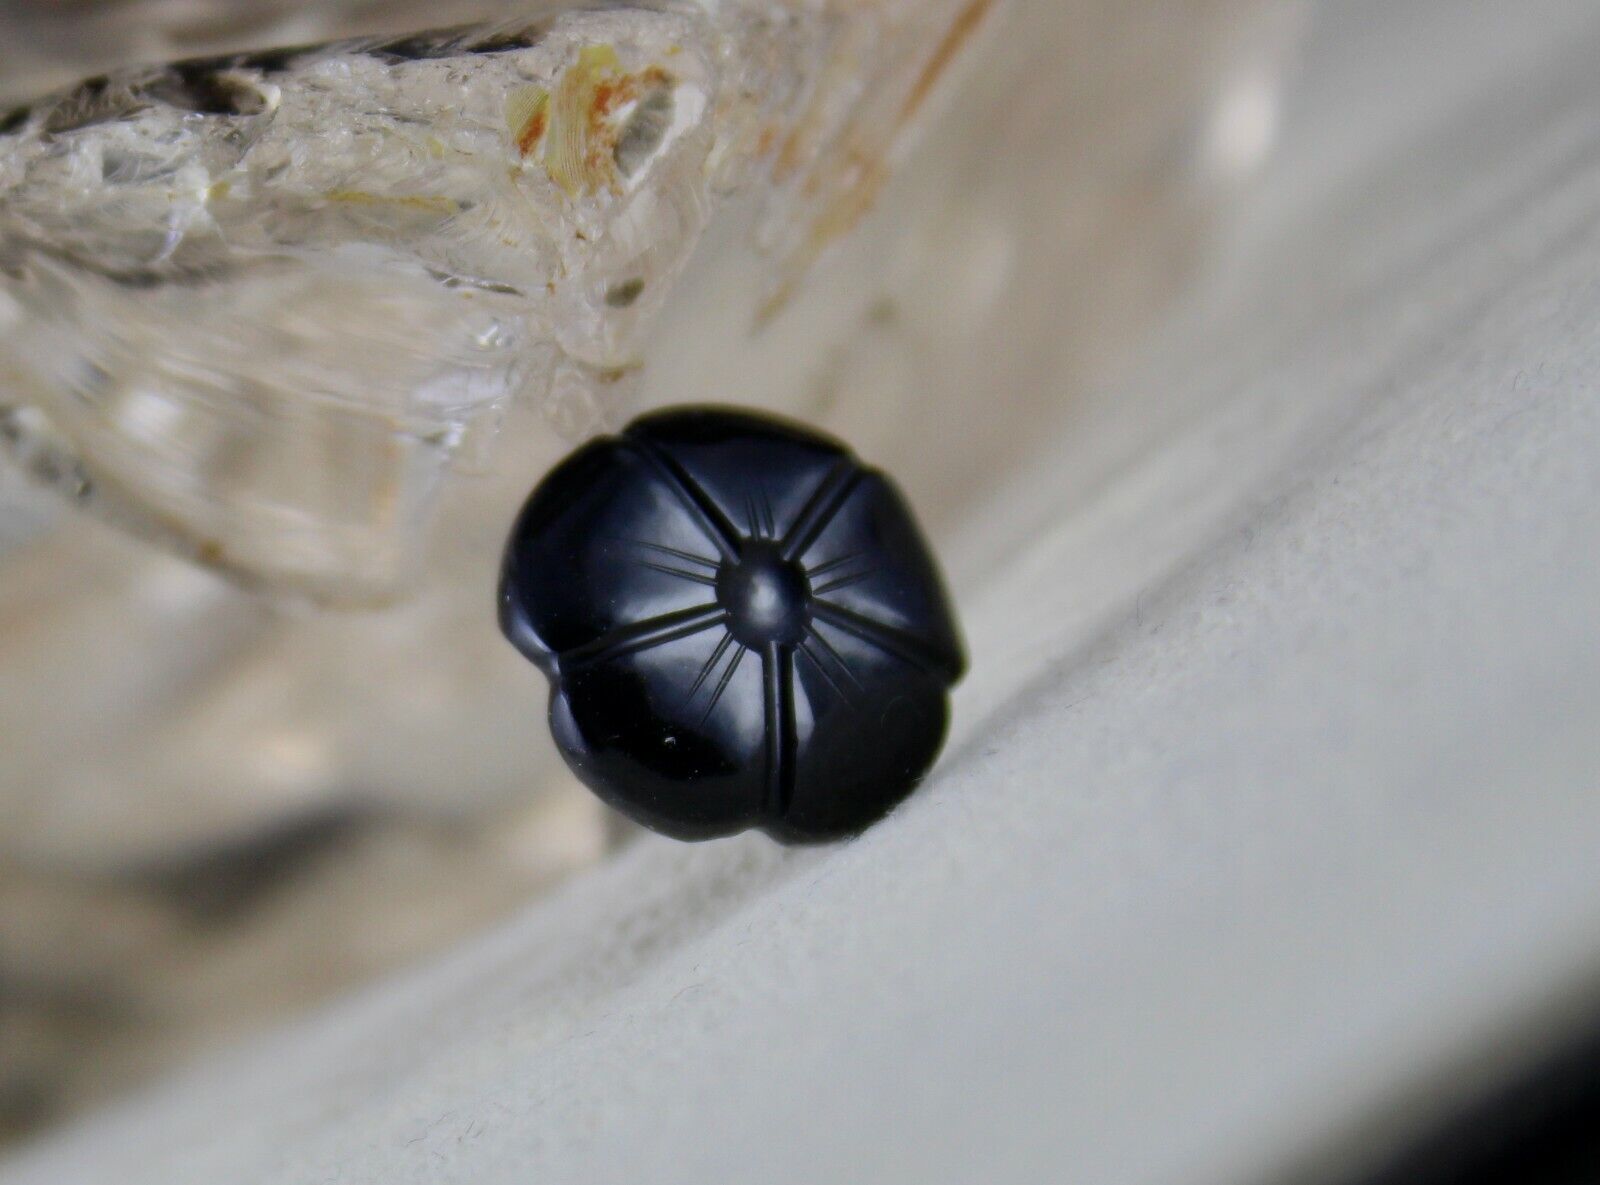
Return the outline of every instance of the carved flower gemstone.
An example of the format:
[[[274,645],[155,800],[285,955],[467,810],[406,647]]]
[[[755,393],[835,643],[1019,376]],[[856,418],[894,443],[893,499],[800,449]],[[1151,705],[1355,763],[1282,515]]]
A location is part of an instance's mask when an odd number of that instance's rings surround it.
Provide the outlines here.
[[[948,692],[966,668],[962,643],[939,573],[900,493],[884,475],[862,465],[839,443],[774,418],[715,408],[689,408],[647,415],[617,436],[591,442],[562,463],[534,490],[509,540],[500,594],[501,625],[507,636],[552,682],[550,721],[556,741],[575,773],[608,803],[651,828],[684,839],[708,839],[756,826],[785,842],[825,841],[858,833],[904,799],[932,766],[948,729]]]

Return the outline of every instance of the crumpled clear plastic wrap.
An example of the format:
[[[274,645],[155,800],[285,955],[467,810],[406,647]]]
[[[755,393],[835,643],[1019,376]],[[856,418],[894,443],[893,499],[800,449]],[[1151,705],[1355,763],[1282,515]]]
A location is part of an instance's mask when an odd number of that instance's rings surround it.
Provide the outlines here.
[[[393,597],[413,579],[441,482],[459,455],[481,459],[510,400],[548,404],[564,366],[598,386],[642,362],[644,339],[719,200],[752,189],[770,204],[760,237],[778,261],[771,300],[779,302],[814,257],[870,208],[909,129],[994,0],[887,0],[838,6],[727,0],[698,6],[577,5],[479,25],[123,68],[64,88],[0,117],[0,371],[7,379],[2,411],[15,453],[39,463],[75,500],[237,579],[333,602]]]

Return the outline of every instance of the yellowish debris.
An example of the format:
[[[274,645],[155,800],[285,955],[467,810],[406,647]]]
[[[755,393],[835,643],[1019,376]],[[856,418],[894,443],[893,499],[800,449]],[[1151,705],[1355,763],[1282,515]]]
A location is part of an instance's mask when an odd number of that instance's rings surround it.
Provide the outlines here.
[[[507,126],[520,159],[540,161],[551,181],[571,199],[621,188],[618,148],[628,112],[637,109],[643,100],[659,99],[671,86],[671,77],[658,65],[639,72],[626,72],[615,48],[607,43],[581,48],[575,63],[563,73],[553,94],[536,86],[515,91],[507,100]]]
[[[461,208],[454,199],[439,195],[383,195],[357,190],[337,190],[328,192],[325,196],[328,201],[338,204],[357,206],[378,206],[397,207],[447,216],[457,214]]]

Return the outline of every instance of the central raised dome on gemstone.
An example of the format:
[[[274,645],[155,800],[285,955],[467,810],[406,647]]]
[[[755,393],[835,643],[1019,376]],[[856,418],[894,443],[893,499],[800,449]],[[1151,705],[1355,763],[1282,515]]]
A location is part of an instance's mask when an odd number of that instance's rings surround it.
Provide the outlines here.
[[[776,540],[750,539],[743,543],[737,556],[723,563],[716,578],[717,601],[728,613],[728,628],[739,644],[759,650],[771,644],[794,646],[804,639],[810,618],[812,590],[804,569],[797,563],[785,558]]]

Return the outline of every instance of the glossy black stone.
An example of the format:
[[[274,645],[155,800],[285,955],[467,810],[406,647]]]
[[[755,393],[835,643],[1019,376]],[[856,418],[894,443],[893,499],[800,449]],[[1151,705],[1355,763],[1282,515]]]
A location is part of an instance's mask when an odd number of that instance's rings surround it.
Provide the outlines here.
[[[948,691],[965,670],[962,642],[935,563],[898,490],[836,442],[781,420],[723,409],[692,407],[644,416],[619,436],[591,442],[562,463],[535,489],[509,540],[500,593],[500,620],[507,637],[551,679],[551,729],[572,770],[607,802],[653,829],[685,839],[705,839],[756,826],[787,842],[823,841],[855,834],[881,817],[913,790],[938,755],[948,726]]]

